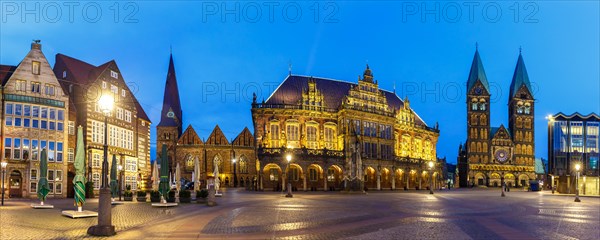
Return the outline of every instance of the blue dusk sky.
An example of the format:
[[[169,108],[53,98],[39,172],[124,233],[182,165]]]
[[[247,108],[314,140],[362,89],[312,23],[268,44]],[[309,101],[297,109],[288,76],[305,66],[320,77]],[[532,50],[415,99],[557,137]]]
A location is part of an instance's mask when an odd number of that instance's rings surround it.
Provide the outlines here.
[[[400,98],[408,96],[414,109],[430,127],[438,123],[441,131],[437,151],[439,157],[447,157],[449,162],[456,162],[458,144],[466,140],[466,116],[465,93],[467,77],[477,42],[492,91],[491,126],[508,125],[507,101],[510,83],[521,47],[536,99],[535,118],[536,156],[547,158],[547,115],[562,112],[598,113],[600,106],[600,16],[598,1],[569,1],[531,2],[509,1],[487,2],[416,2],[382,1],[307,2],[199,1],[89,2],[1,1],[0,64],[17,65],[29,50],[32,39],[41,39],[44,53],[53,67],[55,54],[62,53],[99,66],[113,58],[153,122],[152,135],[153,159],[155,143],[155,126],[159,121],[171,45],[174,59],[184,116],[184,128],[191,123],[202,138],[207,138],[217,123],[230,140],[247,127],[253,132],[250,110],[252,92],[257,92],[259,101],[267,98],[288,73],[288,64],[292,65],[292,74],[316,76],[355,82],[368,61],[380,88],[394,90]]]

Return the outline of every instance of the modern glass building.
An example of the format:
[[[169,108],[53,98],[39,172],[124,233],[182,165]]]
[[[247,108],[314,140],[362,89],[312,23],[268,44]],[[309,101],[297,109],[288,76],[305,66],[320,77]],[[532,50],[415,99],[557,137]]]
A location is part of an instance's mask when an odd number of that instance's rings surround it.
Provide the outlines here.
[[[575,188],[576,164],[581,164],[579,184],[580,184],[580,194],[589,194],[598,195],[600,191],[599,174],[600,167],[599,157],[600,119],[599,115],[592,113],[587,115],[583,115],[576,113],[569,115],[559,113],[552,116],[548,116],[548,140],[549,174],[552,179],[553,187],[556,187],[557,191],[563,193],[575,193]]]

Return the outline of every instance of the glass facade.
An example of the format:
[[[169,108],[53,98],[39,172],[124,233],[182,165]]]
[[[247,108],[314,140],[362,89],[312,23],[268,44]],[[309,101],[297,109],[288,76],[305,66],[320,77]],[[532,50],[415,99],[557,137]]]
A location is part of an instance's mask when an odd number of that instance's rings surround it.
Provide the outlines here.
[[[599,163],[599,144],[598,140],[600,137],[600,120],[597,115],[593,114],[583,117],[577,114],[569,116],[559,114],[552,117],[550,121],[550,140],[549,144],[550,172],[556,175],[569,175],[574,169],[572,165],[576,162],[582,163],[583,167],[582,174],[597,176],[600,168]]]

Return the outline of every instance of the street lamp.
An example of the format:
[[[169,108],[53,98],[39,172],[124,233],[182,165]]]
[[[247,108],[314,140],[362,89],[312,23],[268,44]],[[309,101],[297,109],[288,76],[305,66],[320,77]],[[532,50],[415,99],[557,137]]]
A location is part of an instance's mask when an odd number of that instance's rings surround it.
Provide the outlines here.
[[[122,181],[123,166],[119,164],[120,165],[117,165],[119,176],[118,184],[119,186],[119,201],[121,201],[122,195],[122,183],[123,179]]]
[[[4,181],[6,174],[6,168],[8,163],[4,161],[2,163],[1,161],[2,175],[2,192],[2,196],[1,205],[4,206],[4,198],[5,192]]]
[[[291,198],[293,197],[292,190],[291,178],[290,171],[290,163],[292,159],[292,158],[291,154],[287,154],[286,157],[287,162],[288,176],[287,192],[286,197]]]
[[[501,177],[501,197],[505,197],[505,187],[504,176],[504,172],[501,172],[502,176]]]
[[[578,183],[580,170],[581,166],[580,163],[577,163],[575,166],[577,176],[576,177],[576,187],[575,189],[576,193],[574,202],[580,202],[579,196],[579,192]]]
[[[430,181],[429,186],[430,190],[430,194],[434,194],[433,189],[432,183],[434,182],[432,181],[433,175],[433,168],[434,164],[433,161],[429,161],[428,165],[430,170],[430,179],[429,179]]]
[[[102,179],[99,199],[98,218],[98,225],[92,226],[88,229],[88,234],[99,236],[111,236],[115,234],[115,228],[111,222],[111,192],[108,186],[108,147],[107,143],[108,135],[108,116],[113,109],[114,99],[111,95],[102,95],[99,100],[98,103],[100,109],[104,114],[104,144],[103,148],[104,152],[102,167]]]
[[[237,186],[237,182],[238,184],[237,180],[236,165],[236,159],[234,158],[232,159],[233,165],[233,173],[234,177],[233,175],[234,179],[233,180],[234,184],[234,188],[238,187]]]

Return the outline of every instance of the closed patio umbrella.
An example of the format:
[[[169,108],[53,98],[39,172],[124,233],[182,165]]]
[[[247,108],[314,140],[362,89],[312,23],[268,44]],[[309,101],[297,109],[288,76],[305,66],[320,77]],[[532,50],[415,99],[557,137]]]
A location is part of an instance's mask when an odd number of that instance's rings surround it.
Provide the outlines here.
[[[110,179],[110,185],[112,199],[118,197],[118,191],[117,172],[117,162],[116,155],[113,155],[113,159],[111,164]]]
[[[82,211],[82,207],[85,202],[85,177],[84,179],[85,173],[85,152],[83,140],[82,126],[78,127],[77,139],[76,152],[74,165],[76,174],[73,180],[75,195],[74,193],[75,206],[77,206],[80,213]]]
[[[194,188],[196,191],[200,189],[199,177],[200,175],[200,166],[199,161],[197,156],[196,155],[194,162],[194,173],[195,171],[194,179],[192,180],[194,183]]]
[[[152,190],[157,191],[158,191],[159,187],[160,175],[159,176],[158,163],[159,160],[158,160],[157,158],[154,162],[152,177]]]
[[[181,189],[181,181],[180,168],[179,163],[177,163],[176,168],[175,175],[176,187],[177,191],[180,191]]]
[[[40,179],[38,183],[37,190],[37,195],[41,202],[41,205],[44,205],[45,200],[47,195],[50,191],[47,176],[48,166],[48,162],[46,149],[43,149],[41,153],[40,166]]]

